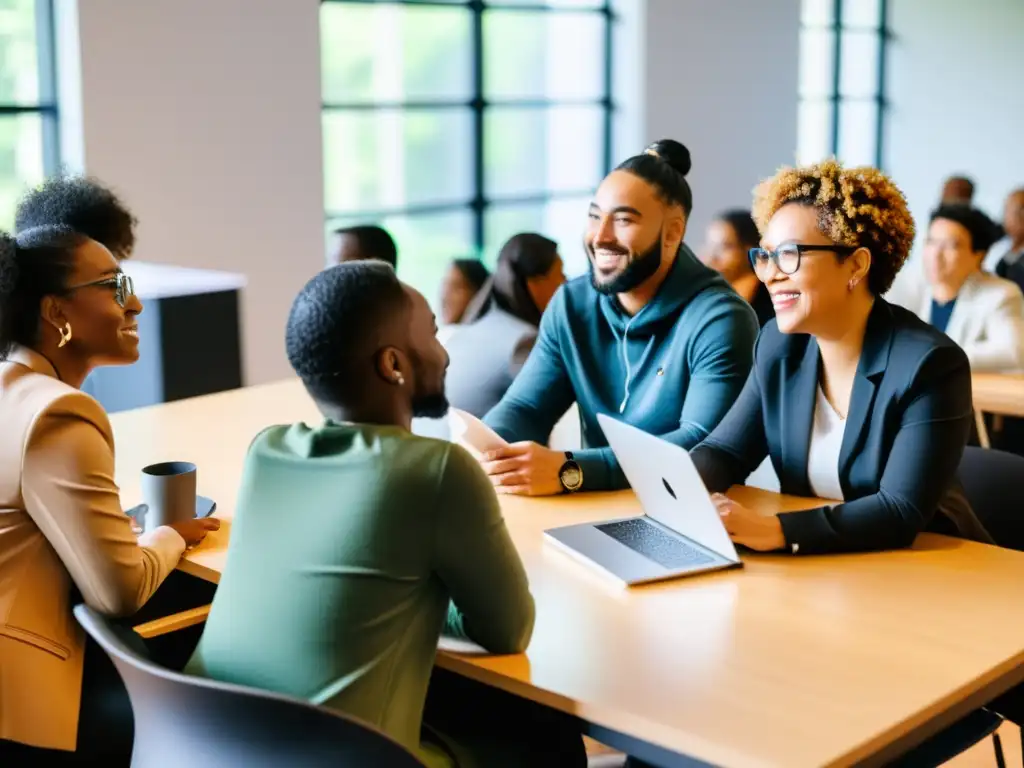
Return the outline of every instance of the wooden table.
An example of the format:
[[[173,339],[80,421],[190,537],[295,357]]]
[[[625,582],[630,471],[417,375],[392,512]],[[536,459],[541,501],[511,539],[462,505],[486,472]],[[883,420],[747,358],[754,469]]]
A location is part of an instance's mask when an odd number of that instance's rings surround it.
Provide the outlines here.
[[[747,556],[745,568],[628,590],[543,542],[544,527],[637,513],[636,500],[630,492],[537,500],[510,498],[502,503],[509,527],[528,570],[538,609],[536,631],[526,655],[500,657],[440,651],[441,666],[581,717],[589,734],[618,748],[673,765],[779,766],[878,765],[1024,679],[1024,612],[1006,609],[1019,603],[1024,577],[1024,554],[923,534],[913,549],[898,552],[830,557]],[[258,430],[270,423],[319,418],[295,381],[200,398],[112,416],[118,448],[118,474],[126,505],[137,501],[139,468],[154,460],[190,460],[199,465],[199,491],[217,500],[220,516],[230,521],[245,449]],[[230,522],[184,561],[183,570],[216,582],[223,567]],[[815,503],[737,487],[732,496],[767,513]]]
[[[981,445],[986,448],[990,446],[990,438],[982,414],[989,413],[997,416],[1024,417],[1024,374],[974,373],[972,377],[972,390],[976,419],[976,427]]]
[[[976,409],[983,412],[1016,417],[1024,417],[1024,374],[974,373],[972,377],[973,400]]]

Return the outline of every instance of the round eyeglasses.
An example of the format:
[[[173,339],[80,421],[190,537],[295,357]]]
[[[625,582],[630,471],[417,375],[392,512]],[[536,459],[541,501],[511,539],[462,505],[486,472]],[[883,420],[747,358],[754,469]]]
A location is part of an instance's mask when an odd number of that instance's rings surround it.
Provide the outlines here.
[[[780,273],[791,276],[799,270],[802,254],[821,251],[848,255],[857,250],[857,246],[786,243],[773,251],[758,247],[752,248],[748,251],[748,257],[755,274],[760,278],[769,262],[773,263]]]

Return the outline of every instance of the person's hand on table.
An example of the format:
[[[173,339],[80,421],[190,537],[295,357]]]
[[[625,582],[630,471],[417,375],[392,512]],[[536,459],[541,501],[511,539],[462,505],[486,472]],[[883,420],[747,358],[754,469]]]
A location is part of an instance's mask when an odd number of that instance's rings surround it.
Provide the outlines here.
[[[486,453],[481,459],[481,466],[492,482],[497,493],[509,495],[543,496],[559,494],[563,489],[559,476],[561,469],[567,460],[564,452],[551,450],[533,442],[519,442],[500,449]]]
[[[714,493],[711,497],[717,508],[723,523],[733,542],[740,544],[754,550],[764,552],[785,549],[786,543],[781,523],[776,515],[767,516],[759,514],[719,493]]]
[[[191,548],[197,546],[206,536],[211,531],[219,530],[221,523],[219,519],[206,517],[208,518],[192,519],[168,525],[173,529],[185,540],[187,548]]]

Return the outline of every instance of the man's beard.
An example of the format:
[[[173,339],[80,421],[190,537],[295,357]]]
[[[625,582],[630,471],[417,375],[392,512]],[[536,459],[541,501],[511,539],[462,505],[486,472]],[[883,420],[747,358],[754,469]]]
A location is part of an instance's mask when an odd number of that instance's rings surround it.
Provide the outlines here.
[[[600,293],[611,295],[626,293],[635,289],[654,275],[661,266],[662,239],[660,234],[652,246],[646,251],[634,257],[623,270],[609,280],[601,282],[598,278],[594,262],[594,255],[593,246],[589,243],[585,243],[592,286]]]
[[[450,406],[449,402],[444,392],[419,396],[412,400],[413,417],[420,418],[437,419],[445,417],[448,413]]]

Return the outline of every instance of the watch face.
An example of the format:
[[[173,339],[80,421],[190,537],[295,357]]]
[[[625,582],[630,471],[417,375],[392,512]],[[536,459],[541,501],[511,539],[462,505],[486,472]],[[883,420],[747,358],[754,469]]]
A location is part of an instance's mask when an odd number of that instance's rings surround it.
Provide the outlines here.
[[[562,484],[569,490],[573,490],[581,486],[582,480],[582,473],[578,466],[571,464],[562,470],[561,477]]]

